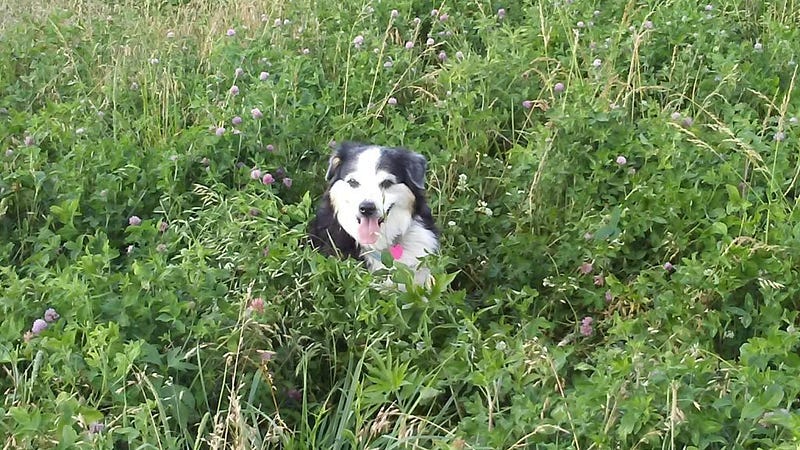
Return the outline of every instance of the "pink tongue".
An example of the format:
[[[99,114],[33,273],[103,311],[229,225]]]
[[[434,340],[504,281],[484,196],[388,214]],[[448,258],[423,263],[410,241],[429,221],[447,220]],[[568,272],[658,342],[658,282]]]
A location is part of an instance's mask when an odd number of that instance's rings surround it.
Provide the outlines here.
[[[378,218],[372,218],[362,217],[358,229],[359,239],[360,243],[365,244],[374,244],[378,239],[379,227]]]

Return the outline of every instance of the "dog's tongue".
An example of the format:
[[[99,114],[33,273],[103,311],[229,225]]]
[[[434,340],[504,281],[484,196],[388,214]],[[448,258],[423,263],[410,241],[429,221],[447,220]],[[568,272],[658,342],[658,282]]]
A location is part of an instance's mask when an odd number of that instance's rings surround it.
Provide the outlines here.
[[[358,228],[359,240],[363,244],[374,244],[378,239],[379,228],[378,217],[362,217]]]

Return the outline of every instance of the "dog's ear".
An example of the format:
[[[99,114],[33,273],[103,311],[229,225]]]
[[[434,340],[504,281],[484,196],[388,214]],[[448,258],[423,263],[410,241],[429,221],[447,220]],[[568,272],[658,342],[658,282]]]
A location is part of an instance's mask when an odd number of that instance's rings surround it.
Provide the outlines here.
[[[330,182],[334,178],[338,175],[338,171],[344,160],[348,159],[352,153],[352,150],[358,147],[358,144],[353,142],[344,142],[338,145],[337,145],[333,153],[329,159],[329,165],[326,174],[326,181]]]
[[[329,165],[326,174],[326,181],[330,182],[336,173],[340,165],[342,160],[338,153],[335,153],[329,157]]]
[[[407,175],[409,180],[413,186],[419,189],[424,189],[425,178],[425,174],[427,167],[427,160],[423,155],[413,152],[408,152],[408,162],[406,166]]]

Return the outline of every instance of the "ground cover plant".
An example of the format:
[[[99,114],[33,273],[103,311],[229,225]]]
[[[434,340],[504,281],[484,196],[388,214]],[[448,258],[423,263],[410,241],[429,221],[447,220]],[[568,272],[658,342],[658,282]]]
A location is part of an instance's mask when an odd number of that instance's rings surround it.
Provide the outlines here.
[[[800,7],[793,1],[654,2],[334,1],[11,1],[0,8],[0,393],[0,434],[3,448],[451,448],[458,449],[797,448],[800,436],[798,331],[800,232],[800,102],[797,81],[800,46]],[[326,258],[310,249],[304,237],[333,144],[350,139],[409,147],[429,158],[429,200],[442,232],[442,254],[427,261],[436,280],[432,287],[385,292],[359,263]],[[389,276],[408,282],[410,271],[392,267]]]

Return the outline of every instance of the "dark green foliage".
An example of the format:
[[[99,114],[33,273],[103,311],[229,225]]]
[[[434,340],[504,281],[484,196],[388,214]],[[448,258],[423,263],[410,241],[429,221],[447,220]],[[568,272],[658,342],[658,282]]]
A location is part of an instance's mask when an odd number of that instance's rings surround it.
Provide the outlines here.
[[[800,437],[798,327],[800,235],[797,67],[800,33],[790,2],[700,5],[682,0],[650,9],[642,4],[611,2],[598,11],[582,1],[503,5],[484,2],[420,3],[291,2],[270,4],[268,11],[233,4],[221,19],[213,3],[179,0],[116,6],[88,1],[79,8],[15,15],[0,35],[0,387],[0,435],[8,448],[661,448],[795,448]],[[427,155],[430,203],[442,232],[442,253],[426,261],[436,279],[432,287],[382,288],[387,277],[408,285],[412,273],[403,267],[372,275],[356,262],[324,258],[309,248],[304,233],[323,183],[330,142],[350,139],[405,146]],[[50,307],[61,315],[37,335],[29,331]],[[252,178],[253,169],[272,176],[272,185]]]

